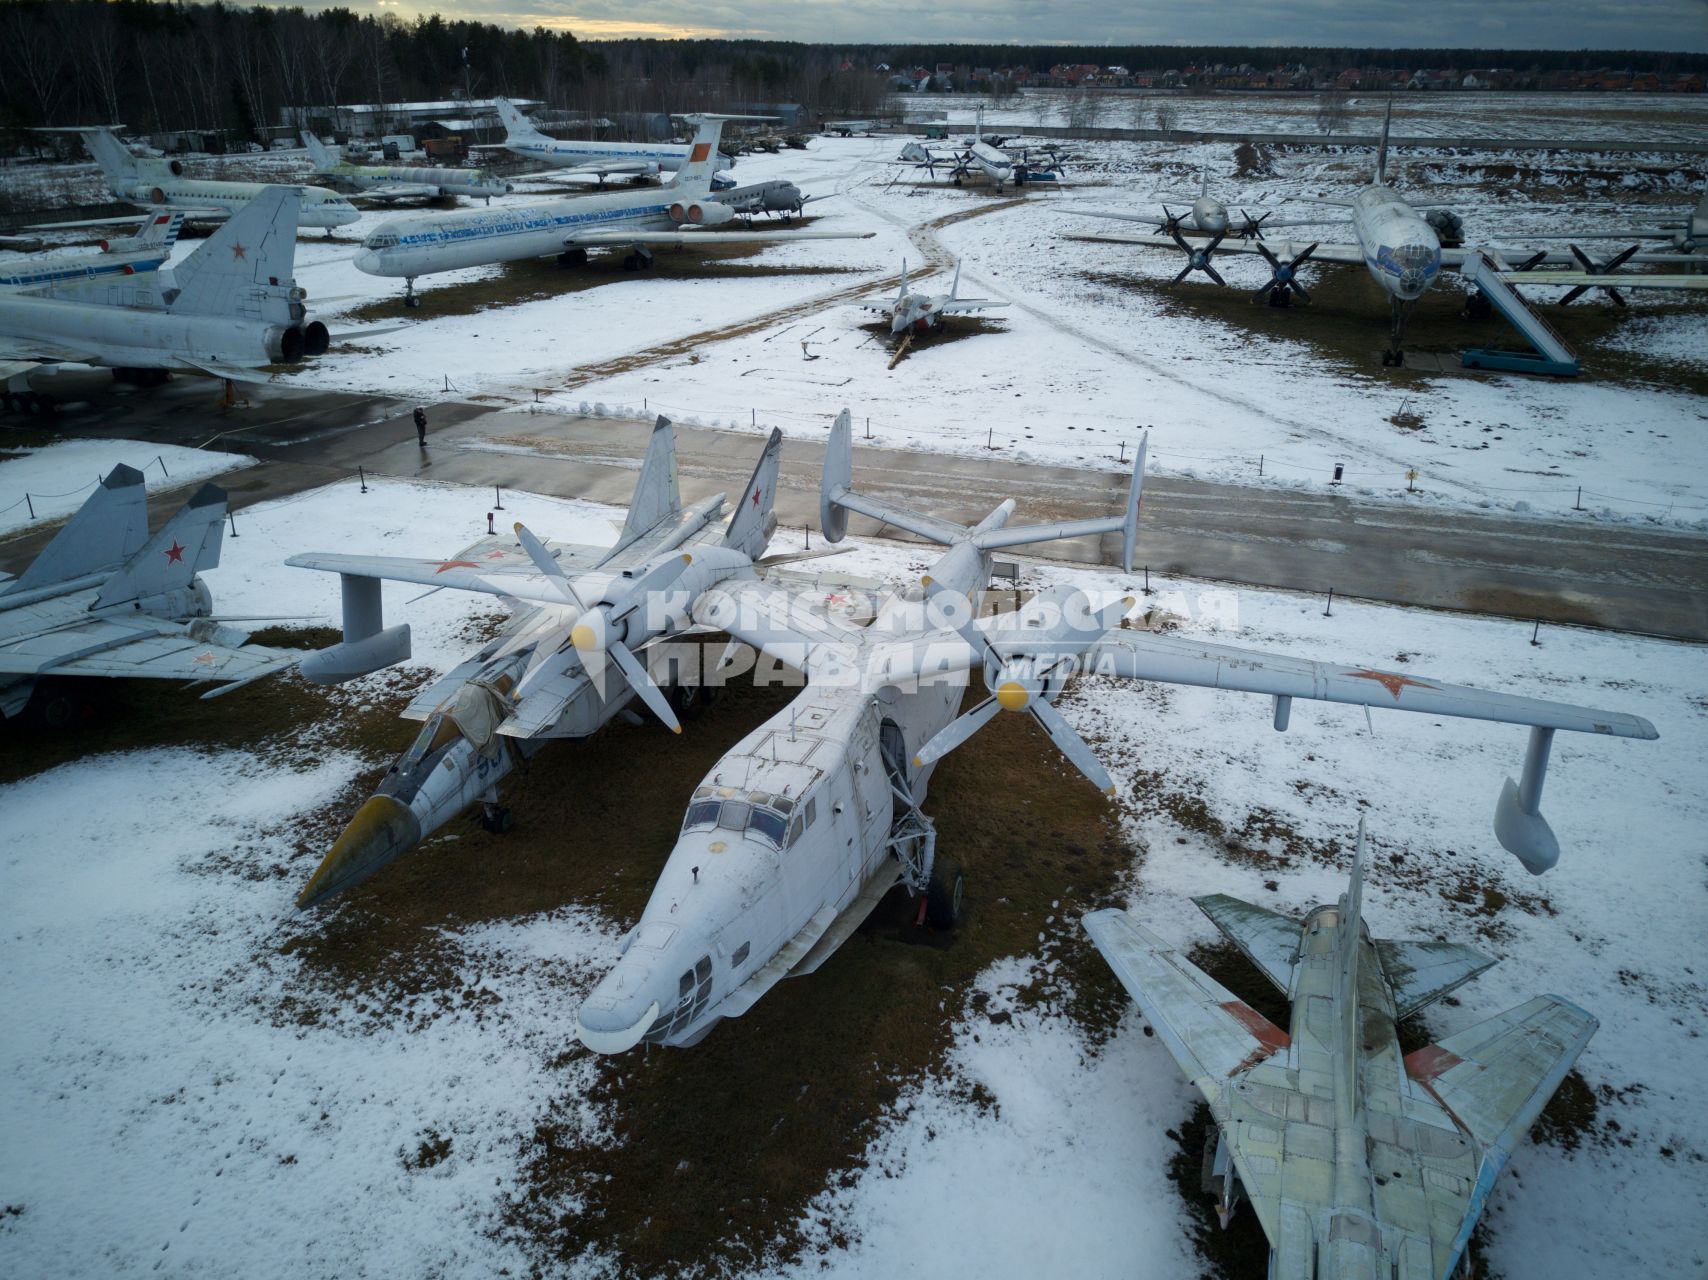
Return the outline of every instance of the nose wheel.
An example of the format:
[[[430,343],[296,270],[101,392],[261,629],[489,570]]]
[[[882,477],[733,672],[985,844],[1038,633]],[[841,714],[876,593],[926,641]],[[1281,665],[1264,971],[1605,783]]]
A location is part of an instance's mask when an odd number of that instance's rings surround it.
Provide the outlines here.
[[[414,292],[414,277],[407,277],[406,282],[406,291],[403,301],[405,307],[411,309],[419,308],[421,304],[419,296]]]

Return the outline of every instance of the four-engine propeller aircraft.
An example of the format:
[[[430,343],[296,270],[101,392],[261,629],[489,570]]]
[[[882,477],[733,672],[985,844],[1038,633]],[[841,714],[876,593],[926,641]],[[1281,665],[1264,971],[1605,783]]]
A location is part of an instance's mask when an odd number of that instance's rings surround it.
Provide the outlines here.
[[[961,263],[957,261],[951,289],[947,294],[927,294],[910,289],[905,258],[902,263],[897,293],[893,298],[858,303],[863,309],[879,314],[888,322],[892,336],[913,333],[923,334],[941,328],[947,315],[971,313],[1005,307],[1006,303],[985,298],[961,297],[958,290]]]
[[[409,625],[384,628],[379,595],[382,579],[495,594],[514,614],[498,636],[416,695],[402,714],[426,724],[328,853],[298,899],[299,908],[310,907],[372,876],[477,802],[488,830],[507,830],[511,817],[498,801],[498,784],[547,740],[588,737],[639,698],[663,723],[680,733],[679,717],[696,714],[702,689],[681,682],[661,690],[644,667],[645,646],[688,627],[686,607],[697,595],[735,571],[750,571],[771,537],[781,437],[773,432],[733,514],[725,521],[723,493],[684,507],[679,497],[674,432],[662,416],[654,429],[622,533],[612,548],[542,542],[519,524],[514,537],[488,536],[442,561],[315,553],[294,556],[286,564],[341,574],[344,640],[304,661],[302,674],[316,683],[340,683],[409,657]]]
[[[202,697],[214,697],[295,664],[302,654],[246,644],[247,635],[213,616],[210,592],[198,574],[218,565],[227,507],[225,492],[205,484],[159,532],[149,537],[145,483],[141,472],[122,464],[114,468],[21,576],[0,583],[0,718],[11,719],[35,701],[32,714],[55,728],[74,722],[87,696],[65,677],[142,677],[223,682]]]
[[[243,379],[262,366],[325,353],[330,338],[323,323],[307,319],[303,293],[292,280],[301,189],[273,187],[238,211],[178,265],[155,272],[112,279],[76,279],[23,290],[0,291],[0,384],[25,374],[41,363],[79,363],[130,371],[196,371],[227,379]]]
[[[344,158],[339,149],[327,146],[309,130],[301,130],[301,136],[313,164],[313,176],[324,179],[343,192],[387,201],[407,197],[435,198],[462,195],[485,198],[489,203],[493,196],[508,194],[512,189],[510,184],[486,171],[443,167],[413,167],[357,165]]]
[[[1371,939],[1361,917],[1365,840],[1362,819],[1348,890],[1335,905],[1318,906],[1303,922],[1220,894],[1194,901],[1291,1002],[1291,1025],[1278,1028],[1184,957],[1181,950],[1117,909],[1089,913],[1082,924],[1170,1053],[1207,1099],[1217,1127],[1204,1166],[1224,1227],[1242,1197],[1249,1200],[1270,1243],[1270,1280],[1459,1280],[1472,1274],[1466,1248],[1495,1181],[1598,1027],[1597,1019],[1559,996],[1541,996],[1409,1054],[1401,1052],[1394,1025],[1496,963],[1472,947],[1450,942]]]
[[[133,155],[108,126],[53,131],[77,132],[103,172],[114,195],[155,213],[177,211],[196,222],[222,222],[264,195],[273,184],[188,178],[180,161],[142,158]],[[355,222],[361,214],[345,197],[319,187],[307,187],[302,190],[299,225],[325,229],[329,236],[333,228]],[[42,225],[34,230],[148,221],[148,214]]]
[[[181,213],[154,215],[136,235],[101,240],[96,250],[70,249],[27,254],[0,254],[0,288],[26,288],[104,276],[127,276],[158,270],[170,255],[185,219]]]
[[[1101,675],[1272,694],[1276,729],[1285,729],[1294,697],[1534,726],[1520,786],[1508,781],[1496,811],[1496,836],[1534,873],[1553,865],[1559,846],[1540,811],[1541,788],[1553,736],[1559,729],[1641,738],[1658,736],[1640,717],[1449,685],[1417,675],[1307,661],[1118,628],[1132,598],[1098,606],[1076,591],[1043,592],[1014,614],[980,622],[971,599],[989,583],[994,550],[1060,538],[1121,532],[1123,566],[1132,569],[1143,474],[1142,445],[1122,515],[1043,526],[1011,527],[1012,499],[970,529],[853,490],[850,416],[845,409],[832,429],[822,478],[821,525],[829,542],[840,542],[853,511],[947,547],[916,592],[890,598],[867,627],[856,626],[787,587],[738,572],[696,600],[693,618],[806,675],[807,689],[725,755],[694,792],[676,845],[615,966],[590,993],[577,1015],[578,1035],[595,1052],[618,1053],[643,1043],[691,1046],[723,1018],[743,1014],[783,977],[814,972],[897,882],[926,897],[925,911],[939,923],[951,924],[959,909],[960,874],[936,853],[934,827],[920,809],[936,762],[1003,711],[1028,713],[1083,775],[1112,795],[1115,783],[1054,704],[1083,662]],[[961,715],[966,670],[981,666],[992,696]]]
[[[358,268],[369,274],[405,278],[405,306],[419,306],[413,287],[418,276],[467,267],[553,255],[566,267],[583,263],[590,248],[626,249],[625,267],[632,270],[650,266],[655,247],[834,239],[870,238],[871,232],[711,230],[734,221],[738,212],[712,191],[713,161],[725,116],[695,116],[696,132],[692,152],[669,182],[656,189],[591,194],[577,198],[444,213],[419,213],[387,221],[369,235],[354,258]]]
[[[1059,154],[1046,150],[1042,164],[1032,164],[1030,152],[1024,152],[1019,160],[997,145],[983,138],[981,111],[976,114],[974,136],[958,150],[936,151],[921,142],[908,142],[897,158],[897,162],[924,168],[935,178],[938,165],[948,166],[952,183],[959,186],[976,168],[999,192],[1006,183],[1019,186],[1036,181],[1054,181],[1063,170]]]
[[[639,180],[678,170],[692,158],[692,144],[610,142],[562,140],[548,136],[506,98],[496,98],[494,103],[508,134],[501,148],[550,166],[597,178],[601,183],[608,176],[624,176]],[[721,153],[715,157],[717,169],[733,167],[735,158]],[[725,117],[735,120],[754,117]]]
[[[1182,231],[1214,236],[1216,244],[1229,235],[1241,240],[1263,239],[1265,229],[1319,224],[1321,216],[1277,218],[1275,209],[1259,209],[1255,215],[1242,205],[1236,218],[1223,200],[1209,194],[1209,175],[1207,170],[1202,174],[1200,191],[1196,196],[1164,193],[1149,197],[1161,210],[1161,215],[1100,210],[1056,209],[1062,213],[1154,225],[1156,234],[1174,237]],[[1171,209],[1170,204],[1186,206],[1184,213]]]

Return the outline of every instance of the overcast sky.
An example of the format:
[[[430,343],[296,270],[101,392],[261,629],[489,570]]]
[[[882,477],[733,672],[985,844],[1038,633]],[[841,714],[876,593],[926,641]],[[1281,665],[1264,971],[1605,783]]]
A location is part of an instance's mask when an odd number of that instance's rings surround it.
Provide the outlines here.
[[[1222,0],[1211,7],[1109,0],[873,0],[851,5],[844,0],[518,0],[465,0],[437,6],[428,0],[344,0],[359,12],[371,6],[407,17],[436,10],[448,17],[478,18],[513,26],[566,27],[582,39],[642,35],[665,37],[733,35],[805,41],[1114,44],[1219,43],[1322,46],[1580,48],[1708,51],[1708,0],[1634,0],[1612,5],[1599,0],[1361,0]]]

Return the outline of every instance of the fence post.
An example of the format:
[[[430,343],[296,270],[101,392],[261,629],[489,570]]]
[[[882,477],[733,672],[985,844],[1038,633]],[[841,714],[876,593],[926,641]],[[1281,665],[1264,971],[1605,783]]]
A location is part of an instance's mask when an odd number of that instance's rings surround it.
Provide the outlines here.
[[[365,483],[365,472],[360,465],[358,469],[359,475],[359,479],[361,487],[359,492],[367,493],[368,489]]]
[[[163,456],[157,455],[157,462],[160,464],[163,475],[169,478],[169,473],[163,461]]]
[[[228,518],[231,536],[235,538],[239,536],[235,526],[235,522],[234,513],[228,507]]]
[[[25,496],[27,508],[29,512],[29,518],[33,521],[35,514],[33,510],[33,503],[27,491]]]
[[[504,510],[501,499],[501,491],[499,486],[495,485],[495,510]]]
[[[1327,617],[1332,616],[1332,603],[1334,590],[1331,586],[1328,592],[1327,601],[1323,616]]]
[[[1539,635],[1540,619],[1536,619],[1533,629],[1533,635],[1530,644],[1534,647],[1540,647],[1539,642]]]
[[[1574,510],[1581,510],[1581,503],[1582,489],[1581,485],[1577,487],[1577,494],[1574,503]]]
[[[1260,454],[1259,471],[1260,478],[1264,475],[1264,467],[1265,459],[1264,455]]]

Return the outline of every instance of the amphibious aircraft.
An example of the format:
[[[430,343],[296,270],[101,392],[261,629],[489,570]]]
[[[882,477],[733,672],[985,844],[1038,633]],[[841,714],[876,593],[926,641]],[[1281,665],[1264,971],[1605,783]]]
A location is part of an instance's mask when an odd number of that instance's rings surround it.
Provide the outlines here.
[[[1028,152],[1018,161],[1008,152],[983,138],[982,111],[976,115],[974,136],[958,149],[949,151],[935,151],[921,142],[908,142],[896,161],[926,168],[934,178],[938,165],[949,167],[952,183],[960,186],[976,167],[998,191],[1006,184],[1023,185],[1028,182],[1042,180],[1053,181],[1061,171],[1060,159],[1052,152],[1047,152],[1043,165],[1032,165]]]
[[[272,184],[187,178],[179,161],[136,157],[108,127],[59,130],[55,132],[77,132],[103,172],[114,195],[154,213],[178,211],[194,222],[222,222],[264,195]],[[330,230],[356,221],[361,214],[347,199],[322,187],[303,188],[298,225]],[[37,230],[149,221],[147,214],[41,225]]]
[[[1372,940],[1361,917],[1366,845],[1361,819],[1349,887],[1337,904],[1317,907],[1303,922],[1220,894],[1197,899],[1196,904],[1292,1004],[1289,1028],[1277,1027],[1195,965],[1177,947],[1117,909],[1091,912],[1082,924],[1174,1059],[1207,1099],[1217,1126],[1203,1166],[1224,1227],[1242,1198],[1248,1198],[1270,1243],[1270,1280],[1455,1280],[1472,1274],[1466,1247],[1498,1176],[1598,1027],[1597,1019],[1559,996],[1542,996],[1404,1055],[1394,1025],[1494,965],[1494,959],[1458,942]]]
[[[462,195],[485,198],[489,203],[493,196],[508,194],[512,189],[510,184],[485,171],[443,167],[412,167],[357,165],[345,159],[340,151],[325,144],[309,130],[302,130],[301,136],[313,163],[313,176],[327,180],[340,191],[388,201],[406,197],[441,197]]]
[[[627,176],[637,180],[679,170],[691,158],[692,144],[571,141],[556,139],[541,132],[535,124],[509,101],[499,97],[494,103],[508,135],[501,148],[556,168],[569,170],[603,179],[610,176]],[[717,154],[715,168],[726,169],[736,164],[733,156]]]
[[[725,117],[688,117],[698,125],[690,159],[683,162],[672,179],[657,189],[591,194],[579,198],[446,213],[419,213],[387,221],[369,235],[355,256],[356,267],[369,274],[405,278],[405,306],[420,305],[412,285],[419,276],[466,267],[555,255],[561,266],[584,264],[589,248],[626,249],[625,269],[649,268],[654,247],[868,238],[872,232],[709,230],[734,221],[738,213],[711,190],[713,159]]]
[[[10,719],[30,707],[33,717],[54,728],[75,722],[89,697],[71,677],[142,677],[223,682],[203,697],[216,696],[296,664],[301,654],[246,644],[247,635],[212,616],[211,594],[199,574],[218,565],[227,509],[225,492],[206,484],[154,536],[149,536],[145,485],[142,473],[122,464],[114,468],[21,576],[0,583],[0,718]]]
[[[176,242],[184,219],[181,213],[156,215],[135,235],[102,240],[93,252],[86,249],[69,249],[30,254],[0,254],[0,288],[27,288],[105,276],[128,276],[156,270],[166,261]]]
[[[947,294],[925,294],[910,289],[905,258],[902,264],[897,294],[892,298],[856,304],[864,309],[881,315],[889,324],[892,336],[908,333],[925,333],[942,328],[947,315],[970,313],[1005,307],[1006,303],[989,299],[961,297],[958,290],[961,263],[958,259],[951,289]]]
[[[307,319],[303,293],[292,281],[300,188],[274,187],[242,208],[174,268],[114,279],[68,280],[29,289],[0,291],[0,385],[28,372],[38,364],[80,363],[128,371],[197,371],[228,379],[242,379],[266,364],[323,354],[330,339],[324,324]]]
[[[701,688],[680,682],[661,690],[643,666],[644,646],[684,629],[686,603],[733,571],[750,571],[776,526],[773,511],[781,437],[774,431],[735,510],[726,521],[722,493],[683,507],[679,496],[673,428],[662,416],[654,429],[621,535],[611,548],[542,542],[519,524],[514,535],[485,537],[448,559],[439,561],[322,553],[293,556],[286,564],[341,574],[344,640],[304,661],[302,674],[314,683],[340,683],[409,657],[409,625],[384,628],[379,595],[382,579],[489,593],[505,601],[514,615],[496,638],[417,694],[401,714],[425,725],[330,850],[298,899],[299,909],[312,906],[370,877],[477,802],[488,831],[507,830],[511,816],[498,800],[498,783],[549,739],[588,737],[639,699],[666,725],[680,733],[680,717],[698,714]],[[678,601],[674,608],[655,608],[666,593]]]
[[[922,898],[922,915],[946,926],[959,914],[960,872],[937,854],[934,827],[920,809],[936,762],[1002,712],[1029,714],[1080,772],[1111,796],[1116,785],[1055,704],[1081,664],[1101,675],[1270,694],[1276,729],[1286,729],[1295,697],[1533,726],[1521,786],[1508,781],[1496,810],[1496,837],[1534,873],[1553,865],[1560,849],[1539,808],[1551,738],[1559,729],[1641,738],[1658,736],[1643,718],[1449,685],[1417,674],[1299,660],[1118,627],[1133,598],[1098,604],[1076,591],[1047,591],[1004,617],[978,622],[972,597],[989,583],[994,550],[1060,538],[1120,532],[1126,571],[1133,564],[1143,475],[1142,444],[1122,515],[1048,525],[1011,527],[1012,499],[970,529],[853,490],[850,415],[845,409],[831,430],[821,488],[821,526],[832,544],[844,538],[850,512],[866,516],[946,547],[915,592],[891,598],[863,628],[786,586],[738,572],[697,599],[693,619],[805,674],[807,689],[724,756],[692,794],[680,835],[647,905],[613,966],[577,1012],[577,1035],[595,1052],[618,1053],[642,1043],[691,1046],[725,1017],[740,1016],[784,977],[811,973],[850,936],[879,900],[898,883]],[[961,715],[965,672],[981,666],[991,696]]]

